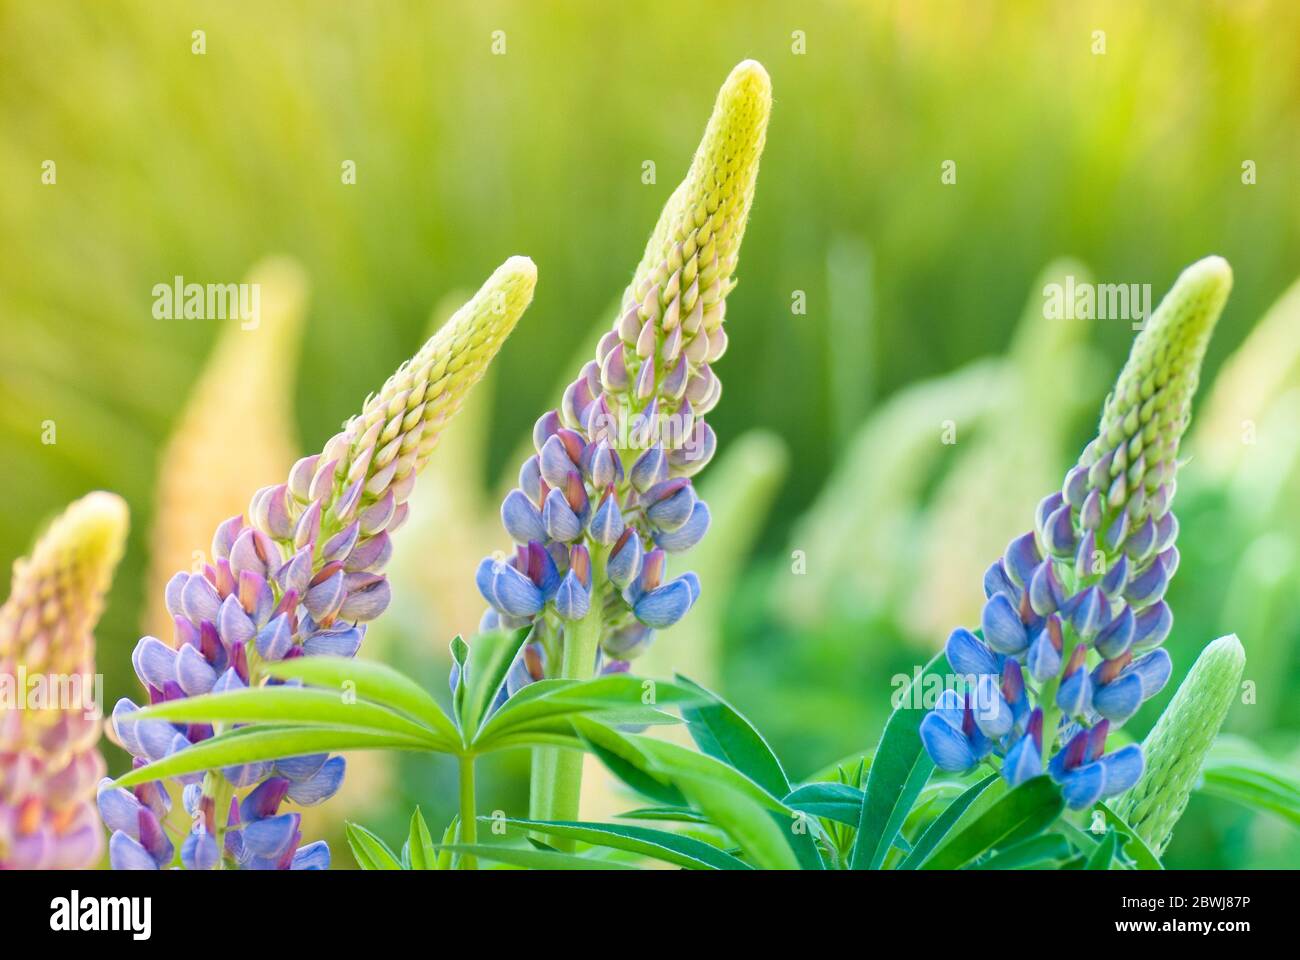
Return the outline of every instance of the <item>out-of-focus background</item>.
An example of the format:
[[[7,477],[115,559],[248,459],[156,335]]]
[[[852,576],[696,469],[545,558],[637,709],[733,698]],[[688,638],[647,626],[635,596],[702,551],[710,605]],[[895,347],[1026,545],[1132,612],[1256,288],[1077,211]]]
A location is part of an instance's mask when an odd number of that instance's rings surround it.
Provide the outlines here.
[[[755,56],[771,71],[776,99],[754,210],[728,312],[731,341],[715,425],[721,452],[701,482],[718,524],[688,564],[701,571],[708,601],[656,644],[646,669],[686,671],[721,689],[765,731],[797,777],[875,743],[896,674],[909,672],[978,611],[982,569],[1029,521],[1086,439],[1133,335],[1129,322],[1046,319],[1042,287],[1055,280],[1150,284],[1156,300],[1192,259],[1219,252],[1235,266],[1236,286],[1211,349],[1178,497],[1183,562],[1173,586],[1175,682],[1213,637],[1237,631],[1246,647],[1248,688],[1229,718],[1233,749],[1262,751],[1294,777],[1300,729],[1300,289],[1283,296],[1300,274],[1300,7],[1284,2],[1139,3],[699,2],[83,3],[0,2],[0,562],[6,570],[46,518],[92,487],[118,491],[133,507],[132,538],[97,638],[110,701],[137,692],[128,655],[141,631],[159,629],[158,580],[208,548],[211,524],[322,443],[448,311],[510,253],[531,254],[541,273],[535,302],[426,474],[394,561],[395,609],[371,631],[367,649],[444,690],[447,640],[477,623],[472,573],[481,554],[499,545],[494,498],[515,473],[520,442],[593,346],[701,132],[717,87],[737,60]],[[1300,862],[1295,817],[1246,811],[1224,783],[1206,782],[1166,853],[1170,867],[1286,866]],[[370,757],[340,799],[313,815],[310,830],[335,837],[345,815],[394,838],[417,801],[440,824],[452,811],[451,772],[433,763]],[[192,283],[260,282],[263,325],[153,318],[153,287],[179,276]],[[489,764],[481,807],[522,810],[527,758]],[[1143,736],[1176,684],[1128,725]]]

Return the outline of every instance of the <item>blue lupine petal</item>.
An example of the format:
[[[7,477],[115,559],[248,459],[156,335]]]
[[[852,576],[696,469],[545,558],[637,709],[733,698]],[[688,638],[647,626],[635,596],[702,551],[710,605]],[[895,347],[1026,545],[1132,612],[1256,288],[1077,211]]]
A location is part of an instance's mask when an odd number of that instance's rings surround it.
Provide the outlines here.
[[[613,658],[625,660],[630,660],[644,652],[653,642],[655,631],[638,622],[614,631],[602,638],[601,647],[604,652]]]
[[[1068,806],[1075,810],[1085,809],[1092,806],[1101,797],[1105,782],[1105,769],[1099,761],[1076,768],[1068,773],[1061,782],[1062,792]]]
[[[178,684],[187,696],[197,696],[210,691],[217,677],[215,670],[197,649],[187,644],[181,647],[177,653],[175,664]]]
[[[1129,744],[1101,758],[1100,762],[1104,769],[1105,775],[1102,795],[1106,797],[1121,793],[1131,788],[1141,778],[1144,768],[1144,759],[1142,750],[1137,744]]]
[[[138,677],[146,684],[161,690],[167,683],[176,679],[176,651],[164,644],[155,637],[147,636],[140,639],[132,653],[132,662]]]
[[[574,571],[570,570],[562,579],[554,599],[556,610],[560,617],[567,620],[582,620],[590,610],[590,591],[582,583]]]
[[[1007,576],[1002,560],[998,560],[991,564],[984,574],[983,585],[986,598],[990,598],[995,594],[999,593],[1004,594],[1013,605],[1018,605],[1019,591]]]
[[[566,543],[576,540],[582,533],[582,521],[570,506],[561,489],[553,488],[547,496],[542,511],[542,521],[547,535],[552,539]]]
[[[1056,611],[1064,600],[1064,590],[1056,573],[1053,562],[1049,559],[1041,563],[1033,572],[1028,590],[1031,608],[1040,616],[1046,616]]]
[[[219,854],[215,838],[205,830],[190,833],[182,843],[181,852],[182,864],[189,870],[211,870],[218,864]]]
[[[553,488],[564,486],[569,473],[574,471],[576,467],[559,436],[552,435],[544,444],[539,455],[539,467],[542,478]]]
[[[497,563],[494,567],[492,582],[492,596],[498,609],[513,616],[533,616],[541,610],[543,603],[541,590],[527,577],[509,564]]]
[[[668,478],[668,465],[666,456],[662,446],[656,445],[646,450],[635,462],[629,474],[629,478],[632,484],[639,492],[644,493],[657,484]]]
[[[289,786],[286,795],[296,803],[305,806],[315,805],[332,797],[341,786],[346,770],[346,761],[342,756],[336,756],[330,758],[313,776]]]
[[[1100,628],[1107,614],[1104,597],[1100,588],[1094,585],[1073,597],[1062,612],[1067,614],[1076,633],[1086,641],[1091,640]]]
[[[1013,584],[1021,588],[1027,587],[1034,571],[1042,560],[1033,532],[1029,532],[1011,541],[1007,548],[1004,558],[1005,572]]]
[[[679,578],[642,595],[634,607],[634,614],[641,623],[656,629],[664,629],[678,622],[688,611],[693,601],[692,588],[687,580]]]
[[[963,628],[957,628],[950,634],[945,649],[947,659],[954,672],[960,675],[996,674],[1000,672],[997,658],[991,650],[971,632]]]
[[[1007,752],[1000,772],[1012,788],[1042,773],[1042,762],[1040,750],[1032,735],[1025,733]]]
[[[540,511],[529,499],[522,490],[514,489],[506,496],[501,507],[501,517],[505,530],[516,543],[525,544],[531,541],[545,541],[546,535]]]
[[[1136,712],[1142,701],[1142,683],[1140,677],[1132,672],[1121,676],[1109,683],[1095,688],[1092,695],[1092,707],[1100,715],[1117,724],[1126,720]]]
[[[1071,717],[1080,716],[1090,708],[1092,696],[1092,684],[1087,669],[1079,667],[1063,680],[1057,692],[1056,703],[1065,715]]]
[[[348,627],[341,630],[318,631],[304,642],[303,649],[307,655],[323,655],[349,658],[355,656],[362,642],[362,631],[356,627]]]
[[[109,847],[110,864],[114,870],[157,870],[160,866],[137,841],[119,831],[110,836]]]
[[[1133,653],[1142,653],[1160,646],[1168,636],[1171,631],[1173,619],[1171,610],[1166,602],[1162,600],[1135,614],[1134,634],[1132,645]]]
[[[1131,580],[1124,594],[1126,599],[1136,608],[1141,609],[1161,599],[1168,584],[1168,575],[1164,565],[1158,557],[1152,561],[1146,569]]]
[[[986,601],[982,612],[981,621],[985,641],[994,651],[1012,656],[1021,652],[1029,645],[1025,626],[1016,610],[1004,594],[997,594]]]
[[[710,526],[711,516],[707,503],[698,499],[694,504],[689,518],[684,525],[675,531],[657,533],[655,537],[656,544],[669,553],[682,553],[688,551],[701,541]]]
[[[923,745],[936,766],[947,772],[963,772],[973,768],[978,761],[968,739],[958,730],[935,713],[929,713],[922,719],[919,731]]]
[[[1161,690],[1169,680],[1172,670],[1172,661],[1167,651],[1162,648],[1153,651],[1132,662],[1126,669],[1139,676],[1142,682],[1142,700],[1149,699]]]
[[[112,780],[103,777],[99,784],[96,798],[98,810],[105,826],[111,831],[121,831],[135,838],[138,834],[138,818],[141,805],[134,795],[129,790],[112,787]]]
[[[328,845],[325,841],[317,841],[297,849],[291,864],[291,870],[328,870],[330,866],[330,853]]]
[[[993,739],[999,739],[1009,733],[1013,724],[1013,714],[1010,706],[1002,696],[997,678],[988,674],[981,676],[975,687],[973,710],[975,721],[981,732]]]
[[[1062,654],[1056,648],[1048,629],[1045,627],[1038,632],[1030,646],[1026,659],[1026,665],[1032,677],[1040,684],[1059,674],[1062,663]]]
[[[636,530],[628,530],[622,547],[612,554],[607,564],[606,573],[610,580],[621,589],[632,583],[640,574],[643,552],[640,538]]]
[[[296,783],[306,779],[317,773],[329,757],[324,753],[320,753],[276,760],[275,765],[276,774]]]
[[[614,496],[609,496],[604,499],[595,512],[590,523],[589,530],[593,540],[605,546],[609,546],[615,543],[622,534],[625,528],[625,524],[622,513]]]
[[[296,835],[300,818],[299,814],[282,814],[247,823],[242,829],[243,841],[246,852],[253,857],[275,858],[282,854]]]
[[[687,483],[675,492],[651,504],[646,511],[647,518],[659,531],[672,532],[678,530],[689,520],[697,500],[693,487]],[[648,495],[654,494],[653,489]]]
[[[1095,649],[1104,659],[1114,659],[1124,654],[1132,644],[1135,632],[1135,618],[1131,607],[1125,607],[1097,636],[1094,642]]]
[[[931,712],[961,734],[963,727],[965,704],[964,697],[951,688],[945,688],[940,694],[932,711]]]
[[[293,632],[288,614],[280,614],[269,621],[257,634],[255,645],[258,653],[264,660],[275,661],[283,659],[293,645]]]

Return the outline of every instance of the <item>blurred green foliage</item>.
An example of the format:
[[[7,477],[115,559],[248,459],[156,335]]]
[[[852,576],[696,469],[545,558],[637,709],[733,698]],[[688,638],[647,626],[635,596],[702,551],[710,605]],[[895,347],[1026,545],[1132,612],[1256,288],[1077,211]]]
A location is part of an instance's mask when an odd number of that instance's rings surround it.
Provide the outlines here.
[[[1181,3],[1175,18],[1163,2],[716,2],[510,2],[82,3],[0,2],[0,228],[6,241],[0,269],[0,565],[23,553],[40,521],[94,486],[119,491],[133,506],[132,540],[98,637],[110,699],[135,691],[128,656],[137,635],[158,456],[218,333],[215,322],[154,320],[150,290],[177,275],[196,282],[236,282],[267,253],[287,253],[302,262],[312,289],[293,411],[304,448],[314,450],[422,337],[432,304],[514,252],[532,255],[541,271],[535,304],[494,365],[486,460],[476,467],[483,490],[512,468],[518,445],[621,288],[650,223],[689,159],[717,83],[741,57],[760,58],[773,76],[776,103],[753,216],[732,299],[724,400],[711,418],[723,446],[757,426],[783,439],[791,465],[769,516],[755,519],[759,553],[727,605],[722,686],[805,772],[872,743],[887,709],[888,678],[943,641],[843,595],[792,626],[778,603],[799,518],[828,483],[851,492],[856,477],[830,479],[847,458],[860,423],[916,385],[1005,352],[1041,270],[1058,255],[1077,256],[1100,282],[1150,282],[1157,298],[1185,263],[1214,251],[1234,263],[1237,284],[1211,350],[1206,379],[1294,278],[1300,257],[1300,196],[1292,179],[1300,153],[1300,7],[1287,2]],[[1215,487],[1179,502],[1187,547],[1174,587],[1176,680],[1210,638],[1236,629],[1248,649],[1265,642],[1277,696],[1295,691],[1295,501],[1280,544]],[[1198,794],[1168,853],[1172,865],[1276,864],[1280,827]],[[1294,706],[1229,722],[1278,750],[1294,750],[1300,718]],[[1117,370],[1132,336],[1128,323],[1105,321],[1088,334],[1103,370]],[[423,543],[427,563],[462,569],[467,592],[477,558]],[[1044,459],[1049,475],[1088,437],[1085,415]],[[886,541],[851,544],[855,563],[893,569]],[[1037,371],[1074,395],[1096,371],[1069,367]],[[1032,364],[1032,326],[1022,326],[1015,350]],[[1273,614],[1250,600],[1271,583],[1275,594]],[[239,457],[241,423],[229,422],[228,455]],[[939,182],[945,160],[956,161],[956,185]],[[56,162],[57,184],[40,182],[44,161]],[[356,161],[356,185],[340,182],[346,160]],[[440,654],[447,637],[413,637]],[[45,422],[55,422],[57,443],[41,444]],[[204,30],[205,54],[192,53],[193,31]],[[1242,184],[1243,162],[1253,162],[1258,182]],[[494,31],[504,31],[505,55],[493,54]],[[644,162],[656,163],[656,183],[643,183]],[[921,493],[942,483],[946,460]]]

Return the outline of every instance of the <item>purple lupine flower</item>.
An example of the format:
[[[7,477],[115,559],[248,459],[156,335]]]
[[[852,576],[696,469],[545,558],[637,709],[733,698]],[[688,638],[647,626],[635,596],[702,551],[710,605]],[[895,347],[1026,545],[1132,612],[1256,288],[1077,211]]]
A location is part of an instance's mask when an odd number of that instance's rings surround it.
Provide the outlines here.
[[[945,654],[952,668],[970,680],[962,725],[948,700],[922,721],[921,738],[935,764],[948,771],[969,769],[983,759],[981,736],[987,736],[1007,781],[1013,785],[1046,771],[1061,785],[1069,807],[1079,810],[1130,788],[1143,773],[1141,748],[1130,745],[1105,754],[1106,736],[1166,684],[1173,664],[1161,646],[1173,623],[1163,594],[1178,565],[1177,523],[1172,510],[1179,443],[1188,423],[1204,352],[1231,285],[1231,273],[1225,261],[1211,256],[1188,268],[1143,329],[1104,408],[1098,432],[1058,491],[1039,503],[1034,529],[1013,541],[986,574],[980,636],[959,628],[949,638]]]
[[[106,767],[99,749],[102,705],[96,701],[94,631],[113,572],[122,556],[128,527],[128,508],[117,495],[96,491],[69,505],[49,526],[28,556],[14,563],[11,592],[0,609],[0,688],[9,688],[0,699],[0,869],[88,869],[96,865],[103,852],[103,833],[95,819],[92,794]]]
[[[379,616],[389,603],[389,584],[381,572],[391,553],[390,536],[406,519],[408,496],[442,429],[480,377],[531,300],[536,274],[531,260],[515,256],[498,269],[477,294],[366,402],[362,411],[316,455],[297,461],[285,483],[260,489],[253,497],[247,515],[232,517],[216,529],[210,561],[195,573],[177,573],[167,585],[165,600],[175,628],[173,644],[145,636],[131,659],[151,704],[267,683],[259,670],[261,663],[312,655],[353,656],[363,640],[367,622]],[[99,794],[100,815],[113,832],[109,854],[115,868],[165,867],[178,851],[183,867],[310,868],[328,867],[329,855],[322,843],[300,848],[299,814],[279,812],[284,800],[303,806],[318,804],[337,792],[344,774],[344,759],[322,754],[235,766],[178,778],[193,829],[176,851],[159,826],[166,814],[167,794],[152,783],[128,791],[104,785]],[[122,745],[134,755],[137,768],[214,735],[211,725],[135,719],[138,706],[124,698],[113,711],[114,728]]]
[[[617,669],[652,643],[653,632],[680,621],[701,594],[696,575],[668,576],[666,556],[684,554],[703,538],[711,521],[708,507],[698,499],[691,478],[710,461],[717,441],[705,418],[721,398],[721,385],[712,367],[726,351],[725,299],[736,283],[732,276],[753,196],[770,106],[770,84],[764,68],[752,61],[736,66],[723,86],[689,174],[668,201],[609,332],[600,340],[594,357],[564,393],[560,408],[543,414],[532,433],[536,452],[521,468],[518,486],[502,502],[502,523],[515,545],[512,555],[484,559],[475,580],[489,607],[482,628],[536,626],[531,641],[547,653],[512,674],[517,682],[559,670],[565,631],[596,617],[602,670]]]

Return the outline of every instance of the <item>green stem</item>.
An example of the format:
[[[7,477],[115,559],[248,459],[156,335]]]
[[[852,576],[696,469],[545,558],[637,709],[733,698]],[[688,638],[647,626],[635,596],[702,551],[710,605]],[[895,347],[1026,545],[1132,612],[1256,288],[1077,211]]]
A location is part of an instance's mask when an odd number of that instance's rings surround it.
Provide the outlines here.
[[[583,751],[563,748],[548,747],[534,749],[531,784],[530,815],[535,819],[578,820],[582,777]],[[603,600],[599,586],[605,582],[605,557],[603,551],[591,550],[592,597],[590,610],[584,620],[565,623],[560,676],[565,679],[584,680],[592,677],[603,626]],[[555,838],[550,841],[557,849],[569,851],[575,847],[572,840]]]
[[[1043,737],[1041,758],[1044,771],[1055,749],[1060,712],[1056,702],[1057,694],[1062,677],[1059,672],[1042,687],[1039,696],[1039,702],[1043,711]],[[1067,628],[1063,632],[1062,671],[1068,663],[1079,641],[1074,635],[1072,630]]]
[[[460,842],[471,846],[477,842],[477,827],[475,801],[475,758],[471,755],[462,755],[459,759],[460,837]],[[461,861],[461,869],[474,870],[478,867],[476,857],[466,854]]]

